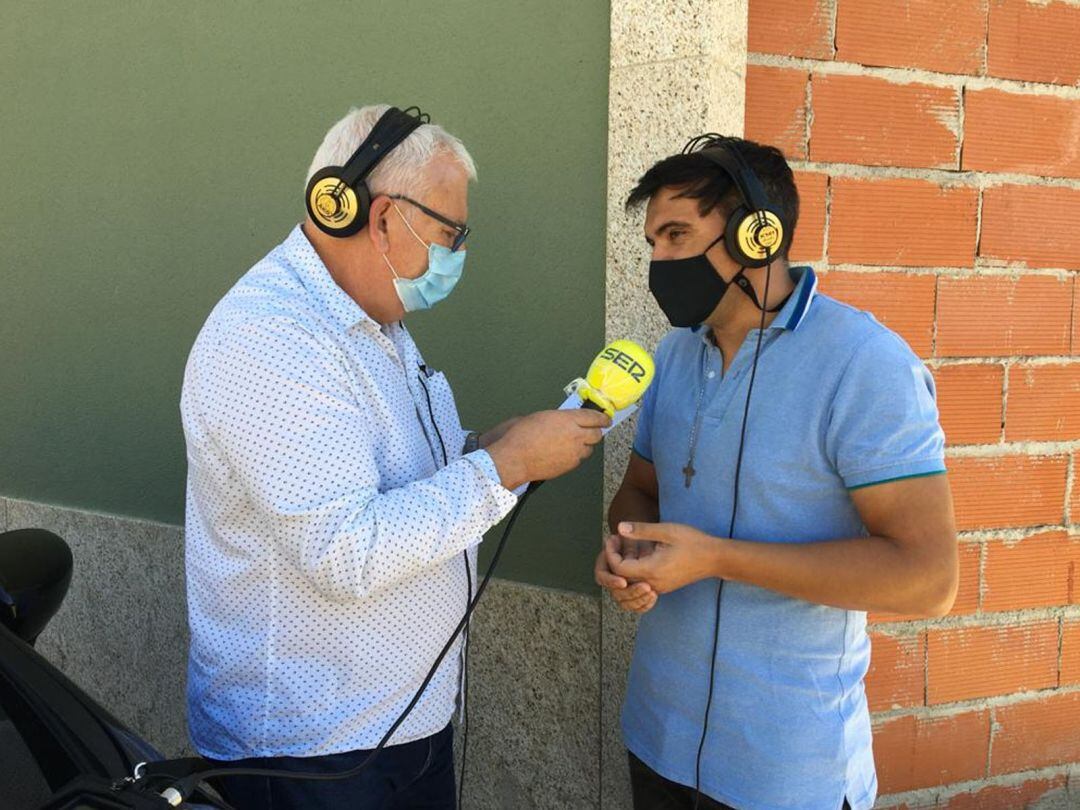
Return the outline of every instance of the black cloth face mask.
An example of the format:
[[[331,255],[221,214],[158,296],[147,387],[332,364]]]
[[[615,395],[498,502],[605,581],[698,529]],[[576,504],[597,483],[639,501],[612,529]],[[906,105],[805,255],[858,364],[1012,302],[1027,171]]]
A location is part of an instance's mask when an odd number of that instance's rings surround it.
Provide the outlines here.
[[[721,233],[701,254],[686,258],[666,260],[651,260],[649,274],[649,289],[673,327],[692,327],[703,323],[713,312],[733,282],[747,295],[759,309],[763,309],[752,285],[744,275],[746,268],[742,266],[731,282],[724,281],[706,256],[707,252],[725,237]],[[772,312],[778,311],[785,302],[781,302],[779,306],[767,311]]]
[[[649,289],[673,327],[691,327],[702,323],[715,309],[727,291],[730,283],[721,278],[705,254],[724,238],[722,234],[706,247],[701,254],[687,258],[651,261],[649,272]]]

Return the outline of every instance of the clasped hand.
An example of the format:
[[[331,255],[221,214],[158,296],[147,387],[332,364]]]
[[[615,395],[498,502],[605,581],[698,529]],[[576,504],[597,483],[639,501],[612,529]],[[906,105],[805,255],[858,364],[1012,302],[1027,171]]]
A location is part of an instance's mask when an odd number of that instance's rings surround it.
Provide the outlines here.
[[[724,541],[687,525],[674,523],[639,523],[621,522],[618,527],[618,533],[607,537],[597,558],[594,571],[597,584],[609,591],[618,605],[626,610],[641,614],[655,606],[658,595],[670,592],[702,579],[717,575],[717,558]]]

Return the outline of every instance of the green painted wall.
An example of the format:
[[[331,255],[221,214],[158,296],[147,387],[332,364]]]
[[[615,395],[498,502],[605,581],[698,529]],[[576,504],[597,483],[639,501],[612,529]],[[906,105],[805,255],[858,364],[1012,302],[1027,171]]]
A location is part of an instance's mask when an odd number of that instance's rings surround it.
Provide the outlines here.
[[[595,0],[408,2],[18,2],[0,1],[0,229],[0,495],[181,524],[185,465],[178,401],[186,354],[207,313],[234,281],[282,238],[301,216],[304,172],[324,133],[350,106],[381,101],[422,107],[466,142],[478,165],[480,180],[469,199],[473,233],[465,279],[448,303],[408,321],[430,363],[449,373],[465,422],[483,427],[511,414],[554,406],[566,381],[582,373],[603,340],[608,27],[608,4]],[[499,575],[537,583],[587,590],[601,519],[601,469],[598,456],[571,477],[544,487],[521,520]]]

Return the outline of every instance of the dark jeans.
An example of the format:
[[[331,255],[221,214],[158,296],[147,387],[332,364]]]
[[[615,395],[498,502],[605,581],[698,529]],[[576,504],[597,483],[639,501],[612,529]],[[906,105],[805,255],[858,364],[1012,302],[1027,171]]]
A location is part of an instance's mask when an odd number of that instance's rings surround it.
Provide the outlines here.
[[[320,781],[259,777],[226,777],[212,782],[228,803],[238,810],[403,810],[415,808],[427,810],[456,810],[456,799],[452,726],[448,725],[444,730],[430,737],[409,743],[384,748],[373,763],[355,777],[343,780]],[[276,757],[254,758],[218,764],[222,766],[264,768],[284,771],[341,772],[356,766],[368,756],[368,750],[312,757]]]
[[[694,806],[694,789],[666,779],[651,769],[631,752],[628,752],[632,794],[634,810],[691,810]],[[701,794],[697,810],[735,810],[737,809],[719,802]],[[845,799],[842,810],[849,810],[849,804]]]

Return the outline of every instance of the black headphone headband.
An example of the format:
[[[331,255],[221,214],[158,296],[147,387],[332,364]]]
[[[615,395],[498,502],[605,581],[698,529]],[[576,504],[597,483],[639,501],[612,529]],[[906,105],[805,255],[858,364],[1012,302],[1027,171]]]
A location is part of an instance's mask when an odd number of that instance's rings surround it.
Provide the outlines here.
[[[378,120],[368,135],[345,164],[340,178],[349,186],[355,185],[357,181],[367,176],[383,158],[417,128],[428,120],[428,116],[414,107],[408,110],[417,110],[417,114],[413,115],[396,107],[390,107]]]
[[[746,205],[753,211],[769,210],[768,199],[763,186],[738,149],[728,137],[713,132],[691,139],[684,150],[684,154],[694,153],[706,158],[720,166],[735,184]]]

